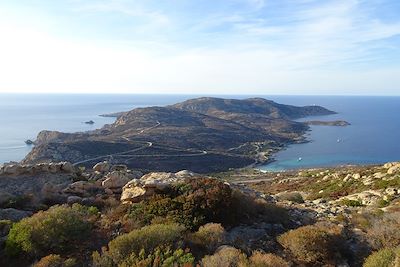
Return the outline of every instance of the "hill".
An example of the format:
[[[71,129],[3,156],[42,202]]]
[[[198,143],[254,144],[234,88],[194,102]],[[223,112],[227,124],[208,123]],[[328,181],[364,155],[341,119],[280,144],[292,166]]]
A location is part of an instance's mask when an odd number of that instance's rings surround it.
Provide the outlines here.
[[[272,101],[260,98],[253,98],[241,100],[214,98],[196,98],[165,107],[155,107],[139,108],[119,114],[115,122],[100,129],[84,133],[65,133],[44,131],[38,134],[36,145],[30,154],[24,159],[23,163],[34,163],[46,161],[70,161],[77,165],[89,166],[100,160],[107,160],[116,164],[121,163],[133,168],[138,168],[144,171],[177,171],[182,168],[191,170],[201,173],[219,171],[246,166],[252,164],[268,161],[272,153],[291,143],[303,141],[303,135],[308,129],[308,124],[294,121],[294,119],[306,116],[334,114],[335,113],[319,106],[298,107],[279,104]]]

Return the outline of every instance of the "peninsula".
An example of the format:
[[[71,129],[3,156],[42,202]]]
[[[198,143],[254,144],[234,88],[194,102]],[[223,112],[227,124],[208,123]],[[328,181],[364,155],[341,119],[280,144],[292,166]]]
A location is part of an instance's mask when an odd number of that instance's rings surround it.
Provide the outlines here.
[[[44,131],[40,132],[35,142],[35,146],[22,163],[34,163],[56,161],[70,161],[76,166],[91,166],[95,163],[104,160],[117,164],[124,164],[132,168],[138,169],[144,172],[155,171],[177,171],[183,169],[188,169],[200,173],[206,173],[243,167],[248,165],[267,162],[273,153],[281,149],[288,144],[304,141],[304,134],[309,128],[308,123],[293,121],[297,118],[334,114],[334,112],[319,106],[311,106],[299,107],[281,104],[261,98],[252,98],[241,100],[204,97],[189,100],[165,107],[157,107],[137,108],[127,112],[118,113],[116,121],[97,130],[81,133],[64,133],[53,131]]]

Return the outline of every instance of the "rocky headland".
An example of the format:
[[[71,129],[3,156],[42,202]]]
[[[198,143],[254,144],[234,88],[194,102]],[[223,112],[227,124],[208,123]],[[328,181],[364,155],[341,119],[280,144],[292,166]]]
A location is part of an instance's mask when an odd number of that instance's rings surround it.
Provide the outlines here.
[[[168,171],[175,172],[181,169],[188,169],[200,173],[207,173],[227,170],[231,168],[238,168],[266,162],[270,160],[273,153],[281,149],[289,143],[304,142],[304,134],[309,128],[307,123],[293,121],[296,119],[309,116],[334,114],[334,112],[318,106],[299,107],[279,104],[272,101],[260,98],[253,98],[241,100],[214,98],[205,97],[185,101],[177,104],[164,107],[158,107],[138,108],[128,112],[124,112],[110,115],[118,117],[114,123],[94,131],[79,133],[64,133],[53,131],[41,131],[35,141],[35,146],[22,162],[26,164],[56,161],[70,161],[76,166],[90,166],[99,161],[106,160],[115,164],[124,164],[132,168],[139,169],[144,172],[155,171]]]

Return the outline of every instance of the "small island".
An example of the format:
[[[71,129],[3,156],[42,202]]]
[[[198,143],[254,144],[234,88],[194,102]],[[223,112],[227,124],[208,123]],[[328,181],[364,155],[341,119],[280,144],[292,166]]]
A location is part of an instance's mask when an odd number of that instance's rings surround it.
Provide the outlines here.
[[[308,125],[321,126],[338,126],[343,127],[351,125],[349,122],[341,120],[337,120],[335,121],[308,121],[304,122]]]
[[[85,124],[92,125],[95,123],[93,120],[88,121],[84,122]]]
[[[34,145],[34,141],[33,141],[29,139],[25,141],[25,144],[30,145]]]

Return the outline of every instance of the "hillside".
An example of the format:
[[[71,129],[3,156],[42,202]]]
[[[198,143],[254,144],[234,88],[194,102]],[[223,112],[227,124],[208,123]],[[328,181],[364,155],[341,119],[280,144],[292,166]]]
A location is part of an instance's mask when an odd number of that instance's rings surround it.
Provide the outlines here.
[[[335,113],[319,106],[298,107],[280,104],[261,98],[254,98],[241,100],[214,98],[197,98],[166,107],[157,107],[139,108],[119,114],[116,122],[94,131],[83,133],[66,133],[43,131],[38,135],[34,149],[25,159],[22,163],[34,163],[48,161],[69,161],[79,165],[89,166],[100,160],[107,160],[116,164],[120,163],[146,171],[176,171],[183,168],[189,169],[201,173],[219,171],[246,166],[252,164],[268,161],[273,153],[290,143],[302,141],[303,135],[308,129],[308,124],[293,121],[293,119],[306,116],[331,114]]]
[[[0,266],[23,267],[63,266],[134,267],[175,266],[179,267],[260,266],[288,267],[293,266],[313,267],[318,266],[357,266],[371,267],[396,266],[400,259],[399,247],[400,243],[400,162],[374,166],[347,166],[324,169],[308,169],[275,173],[263,173],[253,169],[236,170],[207,176],[184,170],[175,173],[155,172],[145,174],[124,165],[113,165],[107,162],[100,162],[88,169],[75,168],[67,162],[30,165],[12,165],[0,166]]]

